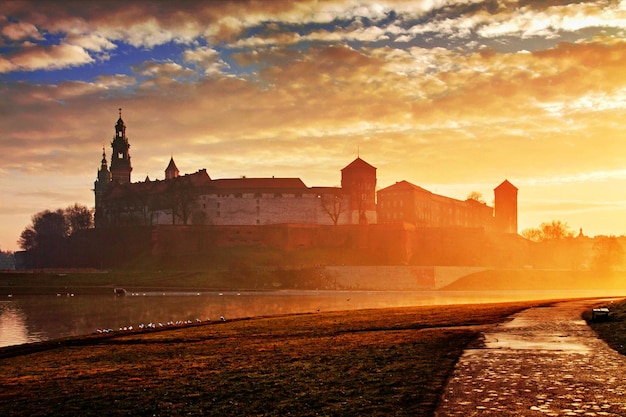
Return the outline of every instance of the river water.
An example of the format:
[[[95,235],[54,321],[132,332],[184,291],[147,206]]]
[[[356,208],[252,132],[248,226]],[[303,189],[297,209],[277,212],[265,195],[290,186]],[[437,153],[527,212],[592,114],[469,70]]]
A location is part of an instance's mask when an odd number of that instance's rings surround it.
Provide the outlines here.
[[[391,291],[276,291],[272,292],[244,292],[130,293],[122,297],[99,295],[87,295],[75,296],[71,294],[43,296],[16,296],[5,295],[0,297],[0,347],[93,333],[103,329],[112,329],[116,331],[124,327],[163,323],[192,320],[219,320],[222,315],[226,319],[260,316],[358,309],[429,305],[440,305],[586,297],[599,297],[617,295],[604,292],[568,292],[528,291],[506,292],[497,291],[475,292],[457,292],[423,291],[419,292]]]

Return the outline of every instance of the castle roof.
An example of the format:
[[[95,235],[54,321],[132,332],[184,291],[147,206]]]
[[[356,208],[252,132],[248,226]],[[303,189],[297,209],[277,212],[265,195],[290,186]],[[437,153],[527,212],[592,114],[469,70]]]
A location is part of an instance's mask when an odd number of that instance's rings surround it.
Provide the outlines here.
[[[302,182],[301,178],[249,178],[244,177],[240,178],[218,179],[212,181],[211,186],[220,190],[274,190],[274,191],[282,189],[289,190],[304,190],[309,188]]]
[[[413,184],[405,180],[402,180],[392,185],[382,189],[378,192],[395,191],[415,191],[432,194],[433,193],[419,186]]]
[[[179,171],[173,159],[173,157],[171,157],[170,161],[165,171],[167,172],[169,171],[173,171],[177,172]]]
[[[518,188],[516,187],[511,183],[507,180],[504,180],[501,184],[497,186],[494,190],[505,189],[511,189],[518,190]]]
[[[364,168],[371,170],[376,170],[376,168],[363,160],[359,157],[358,156],[355,160],[341,170],[342,171],[343,171],[347,169]]]
[[[197,189],[210,186],[212,181],[205,170],[199,170],[198,172],[165,180],[149,181],[148,177],[144,182],[129,183],[121,184],[114,181],[104,197],[110,199],[116,199],[136,195],[156,195],[164,192],[171,187],[180,184],[184,184]]]

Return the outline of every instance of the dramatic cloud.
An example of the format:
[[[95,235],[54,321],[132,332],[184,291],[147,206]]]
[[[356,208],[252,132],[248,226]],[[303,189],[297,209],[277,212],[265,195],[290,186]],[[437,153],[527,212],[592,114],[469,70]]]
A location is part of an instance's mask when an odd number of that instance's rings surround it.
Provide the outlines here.
[[[213,178],[246,176],[299,176],[309,185],[339,185],[341,169],[358,154],[378,168],[379,188],[404,179],[433,191],[459,198],[478,190],[489,201],[493,188],[506,177],[520,188],[520,228],[558,219],[592,233],[626,234],[626,202],[613,191],[624,187],[624,127],[626,110],[626,2],[602,0],[576,1],[454,0],[394,1],[230,1],[215,2],[41,1],[4,2],[0,11],[0,104],[0,145],[8,156],[0,169],[2,194],[0,248],[15,248],[15,241],[35,211],[66,206],[76,201],[93,206],[92,189],[103,146],[108,155],[120,107],[130,136],[134,179],[161,178],[172,154],[183,173],[206,168]]]

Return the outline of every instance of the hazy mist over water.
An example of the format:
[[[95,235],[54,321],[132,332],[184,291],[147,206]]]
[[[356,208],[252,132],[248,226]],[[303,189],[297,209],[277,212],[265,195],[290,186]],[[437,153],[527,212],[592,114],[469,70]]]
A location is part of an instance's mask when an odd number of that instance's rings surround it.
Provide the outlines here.
[[[265,292],[189,292],[183,293],[161,292],[129,293],[126,297],[77,295],[41,296],[17,296],[0,300],[0,347],[93,333],[100,329],[112,329],[116,331],[124,327],[163,323],[192,320],[215,321],[223,316],[227,319],[299,313],[313,313],[331,311],[428,305],[442,305],[588,297],[620,296],[624,293],[603,290],[593,291],[423,291],[419,292],[389,291],[287,291]]]

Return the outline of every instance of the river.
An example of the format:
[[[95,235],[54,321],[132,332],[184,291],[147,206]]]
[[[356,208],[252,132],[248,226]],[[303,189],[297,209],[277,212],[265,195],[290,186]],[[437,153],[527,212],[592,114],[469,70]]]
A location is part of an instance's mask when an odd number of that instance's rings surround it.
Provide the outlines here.
[[[119,298],[113,295],[78,295],[69,294],[42,296],[17,296],[6,295],[0,298],[0,347],[94,333],[99,330],[146,326],[151,323],[156,326],[170,322],[218,320],[223,316],[226,320],[247,317],[358,309],[429,305],[439,305],[568,298],[587,296],[597,297],[615,295],[605,292],[580,292],[518,291],[514,292],[490,291],[477,292],[423,291],[417,292],[395,291],[276,291],[272,292],[194,292],[178,293],[168,292],[130,293]]]

